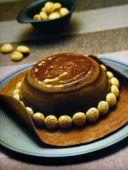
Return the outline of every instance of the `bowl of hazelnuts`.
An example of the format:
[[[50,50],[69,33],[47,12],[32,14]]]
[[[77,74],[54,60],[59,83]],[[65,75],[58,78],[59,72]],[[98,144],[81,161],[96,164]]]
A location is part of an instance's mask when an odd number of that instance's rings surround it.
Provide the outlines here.
[[[75,7],[75,3],[74,0],[39,0],[37,1],[36,1],[27,6],[23,9],[21,11],[17,17],[18,22],[23,23],[30,23],[32,24],[34,28],[41,30],[48,31],[55,31],[65,27],[68,23],[72,15],[72,13]]]

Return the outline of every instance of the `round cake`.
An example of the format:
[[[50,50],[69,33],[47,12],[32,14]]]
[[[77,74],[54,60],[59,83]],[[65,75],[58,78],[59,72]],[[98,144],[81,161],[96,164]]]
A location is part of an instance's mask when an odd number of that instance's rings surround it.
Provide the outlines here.
[[[71,116],[76,112],[84,112],[88,109],[92,107],[96,107],[99,101],[105,100],[106,94],[108,93],[109,85],[108,78],[106,72],[96,60],[90,57],[79,54],[73,53],[61,53],[63,54],[58,54],[47,57],[43,59],[33,66],[33,68],[28,72],[23,81],[20,90],[22,96],[22,100],[25,104],[25,105],[30,107],[36,112],[41,112],[45,114],[45,116],[50,115],[54,115],[58,117],[65,114]]]

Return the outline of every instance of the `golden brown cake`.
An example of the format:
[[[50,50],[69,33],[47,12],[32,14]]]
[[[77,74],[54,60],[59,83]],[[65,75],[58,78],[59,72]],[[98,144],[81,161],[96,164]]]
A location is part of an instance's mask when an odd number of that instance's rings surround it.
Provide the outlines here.
[[[21,88],[20,88],[22,96],[22,100],[25,104],[25,105],[30,107],[36,112],[42,112],[46,116],[50,114],[58,116],[66,114],[72,116],[76,112],[84,112],[88,109],[92,107],[96,107],[99,101],[105,100],[106,94],[107,94],[109,85],[107,76],[105,71],[96,60],[90,57],[79,54],[73,53],[62,53],[64,54],[59,54],[47,57],[35,64],[25,77],[22,84]]]

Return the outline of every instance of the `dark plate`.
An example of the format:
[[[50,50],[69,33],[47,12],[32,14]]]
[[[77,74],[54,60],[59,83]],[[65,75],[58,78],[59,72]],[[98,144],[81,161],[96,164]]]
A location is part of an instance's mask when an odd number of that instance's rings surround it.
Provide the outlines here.
[[[32,156],[36,157],[55,158],[61,158],[66,157],[77,156],[94,152],[108,147],[113,145],[122,140],[128,137],[128,125],[126,125],[114,133],[106,137],[94,142],[87,144],[79,146],[70,147],[66,148],[60,148],[41,146],[37,145],[37,144],[23,129],[18,126],[15,121],[6,114],[6,111],[1,108],[0,111],[0,141],[1,145],[9,149],[17,152],[18,153]],[[16,76],[18,74],[24,71],[32,66],[32,64],[30,64],[21,69],[18,70],[8,76],[2,80],[0,87],[1,88],[12,78]],[[115,61],[108,60],[104,59],[103,61],[104,61],[111,65],[111,66],[118,67],[121,69],[122,73],[127,70],[127,74],[128,72],[128,66]]]

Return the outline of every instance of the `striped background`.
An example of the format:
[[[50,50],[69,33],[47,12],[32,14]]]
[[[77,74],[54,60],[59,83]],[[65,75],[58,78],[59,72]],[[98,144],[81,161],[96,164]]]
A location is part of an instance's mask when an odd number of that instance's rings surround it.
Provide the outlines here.
[[[91,53],[101,54],[108,53],[121,52],[125,51],[127,57],[128,43],[128,18],[127,20],[128,12],[128,0],[84,0],[80,0],[77,2],[77,6],[70,23],[68,27],[63,32],[56,35],[44,35],[43,32],[36,32],[30,24],[21,24],[16,21],[17,14],[24,6],[32,1],[28,0],[27,1],[23,0],[0,0],[0,9],[1,13],[0,18],[0,44],[5,42],[9,42],[13,43],[15,49],[18,44],[27,44],[31,49],[31,55],[20,62],[16,63],[10,60],[9,55],[0,54],[0,66],[10,66],[14,65],[18,66],[32,62],[35,62],[44,56],[52,53],[72,51],[75,51],[86,54]],[[113,55],[112,53],[110,57]]]
[[[77,6],[70,23],[68,27],[63,32],[56,35],[51,35],[45,36],[42,32],[38,33],[33,29],[31,25],[27,24],[21,24],[16,21],[16,17],[19,11],[33,0],[0,0],[0,45],[6,42],[11,42],[15,48],[20,44],[25,44],[30,47],[31,51],[30,55],[21,61],[16,63],[10,60],[10,54],[5,54],[7,55],[0,54],[0,78],[1,80],[4,76],[26,64],[35,62],[40,59],[44,56],[55,53],[62,52],[70,52],[74,51],[85,54],[95,53],[95,54],[123,62],[128,64],[128,0],[77,0]],[[29,169],[58,170],[62,169],[69,170],[85,169],[98,170],[102,169],[106,170],[111,169],[121,170],[125,170],[128,165],[128,148],[123,148],[123,149],[104,158],[90,162],[74,165],[70,165],[65,167],[61,166],[60,167],[54,166],[48,167],[50,166],[36,165],[28,164],[24,162],[16,160],[7,156],[4,152],[0,154],[0,165],[1,169]]]

